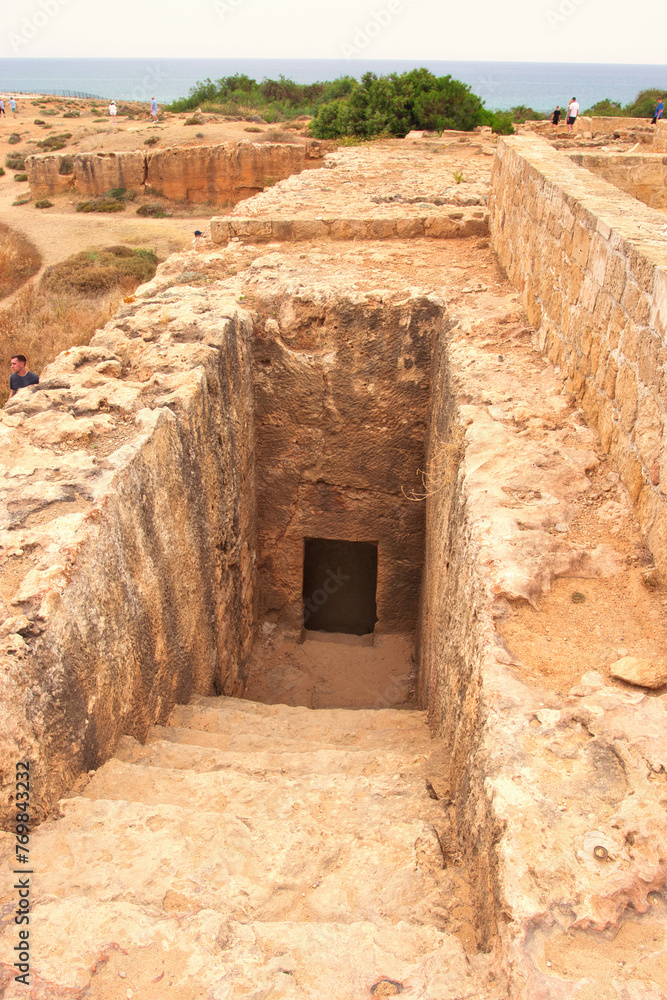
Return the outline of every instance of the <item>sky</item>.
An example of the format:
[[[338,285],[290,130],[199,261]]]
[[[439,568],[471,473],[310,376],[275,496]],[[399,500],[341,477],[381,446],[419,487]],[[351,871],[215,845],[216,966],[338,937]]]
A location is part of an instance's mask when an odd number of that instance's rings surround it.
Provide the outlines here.
[[[104,5],[86,0],[14,0],[3,12],[0,34],[0,57],[185,57],[326,58],[435,60],[500,60],[537,62],[636,63],[661,64],[665,62],[664,0],[636,0],[631,4],[617,0],[406,0],[174,0],[120,0]]]

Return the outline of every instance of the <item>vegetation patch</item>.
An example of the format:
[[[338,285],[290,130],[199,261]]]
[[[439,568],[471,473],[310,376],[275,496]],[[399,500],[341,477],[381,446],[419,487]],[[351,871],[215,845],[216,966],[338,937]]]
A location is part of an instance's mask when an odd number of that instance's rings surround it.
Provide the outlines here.
[[[28,177],[27,173],[16,173],[14,176],[14,181],[21,182],[27,182],[28,178]]]
[[[63,114],[63,118],[69,119],[76,118],[80,117],[80,112],[71,110],[69,111],[68,111]]]
[[[657,102],[667,96],[667,88],[661,89],[652,88],[641,91],[633,101],[623,107],[620,103],[607,98],[598,102],[584,112],[584,115],[612,117],[631,117],[652,119]]]
[[[155,203],[149,203],[140,206],[136,211],[137,215],[144,217],[161,218],[168,217],[169,214],[162,205]]]
[[[25,154],[17,153],[11,153],[6,155],[5,164],[6,167],[13,170],[25,170]]]
[[[137,250],[124,246],[113,246],[108,248],[91,251],[82,251],[50,267],[45,271],[42,281],[43,288],[55,292],[76,292],[88,295],[97,295],[102,294],[114,288],[119,288],[126,292],[151,279],[155,273],[158,261],[156,254],[152,251],[141,249]]]
[[[21,136],[16,133],[12,133],[8,138],[8,144],[13,145],[18,144],[21,140]]]
[[[35,119],[34,122],[35,125],[44,126],[48,125],[47,124],[44,120],[40,119]]]
[[[149,146],[155,146],[159,141],[159,136],[150,136],[144,141],[144,145]]]
[[[49,136],[37,143],[38,147],[41,149],[49,151],[56,151],[63,148],[67,145],[68,140],[72,137],[72,133],[61,133],[63,134]]]
[[[24,205],[30,203],[32,199],[29,195],[27,196],[23,196],[15,200],[11,205],[15,207]]]
[[[63,156],[60,161],[58,173],[62,176],[71,175],[74,171],[74,162],[72,156]]]
[[[47,199],[42,199],[35,202],[35,208],[40,209],[45,209],[49,208],[53,206],[53,202]]]
[[[124,211],[125,205],[123,201],[118,200],[106,197],[99,198],[80,202],[76,205],[76,211],[86,213],[96,212],[99,213],[111,213]]]
[[[3,298],[15,291],[27,280],[37,272],[41,266],[41,257],[37,249],[24,234],[12,229],[7,225],[0,223],[0,298]]]

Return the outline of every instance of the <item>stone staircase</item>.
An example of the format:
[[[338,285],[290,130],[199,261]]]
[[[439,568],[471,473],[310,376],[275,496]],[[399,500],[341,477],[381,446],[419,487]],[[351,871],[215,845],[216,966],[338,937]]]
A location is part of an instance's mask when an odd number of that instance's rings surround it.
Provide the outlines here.
[[[32,998],[73,997],[202,1000],[354,999],[406,993],[415,1000],[495,1000],[507,994],[493,976],[487,956],[467,955],[460,938],[465,939],[465,885],[453,856],[446,812],[428,775],[436,773],[437,744],[430,739],[423,712],[388,710],[313,710],[224,698],[196,697],[190,705],[176,707],[167,727],[152,727],[146,746],[124,736],[114,757],[96,772],[77,797],[61,802],[60,816],[34,830],[31,858],[35,868],[31,922]],[[14,982],[11,966],[17,928],[6,921],[0,947],[5,997],[25,997],[29,991]],[[8,863],[11,838],[3,842]]]

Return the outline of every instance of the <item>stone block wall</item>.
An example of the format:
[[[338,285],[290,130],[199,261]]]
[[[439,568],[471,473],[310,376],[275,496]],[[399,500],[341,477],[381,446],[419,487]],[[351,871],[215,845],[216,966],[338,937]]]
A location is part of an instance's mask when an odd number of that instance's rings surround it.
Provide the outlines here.
[[[502,263],[522,297],[531,324],[537,330],[540,348],[548,355],[600,435],[604,448],[611,454],[637,508],[642,531],[661,571],[667,573],[667,268],[666,218],[579,166],[537,137],[515,136],[499,143],[494,164],[490,204],[492,241]]]
[[[331,144],[310,141],[306,143],[284,144],[242,142],[233,144],[184,148],[176,147],[150,151],[63,153],[26,157],[26,169],[33,197],[47,197],[70,190],[81,196],[100,196],[117,187],[141,193],[147,185],[168,199],[228,206],[262,191],[268,185],[306,169],[319,167]]]
[[[652,152],[632,153],[595,153],[573,152],[568,154],[571,160],[651,207],[656,208],[667,208],[667,155]]]
[[[254,498],[250,321],[227,297],[210,292],[205,303],[189,288],[154,297],[149,294],[128,306],[85,348],[68,349],[43,371],[39,386],[20,390],[0,412],[2,502],[0,515],[0,814],[6,817],[12,792],[14,761],[29,756],[37,817],[71,789],[77,777],[108,759],[122,733],[144,740],[151,725],[165,722],[175,703],[188,701],[192,693],[237,693],[251,644],[254,615]]]
[[[663,118],[656,124],[655,129],[653,146],[656,152],[667,152],[667,121]]]

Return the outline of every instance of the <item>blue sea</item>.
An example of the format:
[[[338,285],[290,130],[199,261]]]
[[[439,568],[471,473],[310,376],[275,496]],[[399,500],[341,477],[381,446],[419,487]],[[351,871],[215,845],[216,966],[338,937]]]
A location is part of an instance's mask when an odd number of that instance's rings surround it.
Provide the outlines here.
[[[551,111],[556,104],[564,106],[574,94],[583,109],[606,97],[627,104],[643,89],[654,87],[667,89],[667,65],[435,61],[368,60],[356,59],[135,59],[41,59],[15,58],[0,60],[0,92],[75,93],[104,98],[148,100],[155,95],[161,104],[186,96],[196,82],[209,78],[214,80],[239,72],[259,80],[265,77],[275,78],[282,74],[301,83],[330,80],[342,75],[360,76],[367,71],[382,74],[405,71],[423,65],[437,75],[449,74],[467,83],[490,109],[507,109],[522,104],[541,111]]]

